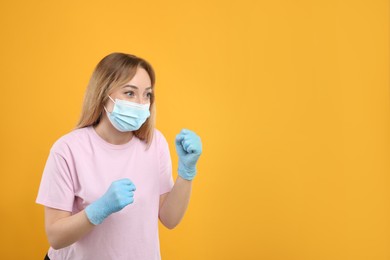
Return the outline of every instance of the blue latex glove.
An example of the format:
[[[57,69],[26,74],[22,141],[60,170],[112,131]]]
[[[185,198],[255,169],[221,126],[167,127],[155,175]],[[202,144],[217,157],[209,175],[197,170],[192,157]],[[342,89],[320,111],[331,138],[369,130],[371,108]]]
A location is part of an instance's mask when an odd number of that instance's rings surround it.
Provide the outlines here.
[[[103,220],[113,213],[117,212],[121,210],[126,206],[134,202],[134,191],[137,189],[130,179],[119,179],[121,180],[114,181],[104,195],[100,198],[86,207],[85,210],[87,216],[89,220],[92,224],[97,225],[103,222]]]
[[[200,137],[195,134],[194,132],[187,129],[182,129],[180,133],[176,137],[175,141],[177,153],[179,157],[178,170],[178,175],[187,180],[191,180],[195,177],[196,173],[196,164],[202,152],[202,145]]]

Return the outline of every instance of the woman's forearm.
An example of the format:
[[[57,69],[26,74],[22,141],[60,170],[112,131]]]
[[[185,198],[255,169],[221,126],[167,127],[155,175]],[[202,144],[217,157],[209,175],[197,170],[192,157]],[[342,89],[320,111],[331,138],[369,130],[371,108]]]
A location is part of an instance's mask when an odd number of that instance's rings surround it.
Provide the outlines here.
[[[48,239],[50,244],[54,249],[58,249],[66,247],[72,244],[80,239],[92,230],[95,225],[91,224],[86,215],[84,210],[74,215],[69,215],[72,213],[49,208],[45,208],[46,226],[46,231]]]
[[[172,189],[167,196],[163,203],[160,210],[159,217],[161,221],[167,228],[172,229],[179,224],[185,213],[187,209],[189,202],[191,194],[192,186],[192,181],[186,180],[178,176],[174,185]]]

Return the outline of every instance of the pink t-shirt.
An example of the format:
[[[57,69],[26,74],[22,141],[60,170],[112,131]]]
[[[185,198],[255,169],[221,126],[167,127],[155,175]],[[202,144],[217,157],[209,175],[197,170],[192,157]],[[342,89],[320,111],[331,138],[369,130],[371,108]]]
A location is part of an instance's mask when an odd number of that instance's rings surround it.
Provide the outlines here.
[[[159,196],[171,190],[173,186],[172,169],[172,164],[167,141],[159,130],[155,129],[153,138],[150,148],[146,151],[146,143],[134,136],[128,143],[121,145],[114,145],[107,142],[98,135],[92,126],[74,130],[63,136],[55,142],[51,150],[45,166],[36,202],[45,206],[75,213],[82,211],[85,207],[99,198],[105,193],[113,181],[124,178],[129,178],[135,185],[134,202],[118,212],[112,214],[81,239],[68,247],[57,250],[50,248],[48,254],[51,259],[93,260],[124,259],[148,260],[161,259],[158,230]]]

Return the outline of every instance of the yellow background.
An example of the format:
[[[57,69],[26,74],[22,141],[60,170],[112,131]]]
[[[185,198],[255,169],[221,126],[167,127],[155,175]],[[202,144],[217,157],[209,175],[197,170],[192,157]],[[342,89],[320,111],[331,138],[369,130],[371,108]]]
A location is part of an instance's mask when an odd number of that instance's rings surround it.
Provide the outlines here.
[[[177,158],[174,145],[175,135],[185,126],[201,135],[204,149],[189,208],[181,224],[174,231],[159,227],[163,260],[221,259],[374,260],[390,259],[390,192],[389,135],[390,131],[389,86],[389,2],[384,0],[348,1],[327,0],[225,1],[47,1],[0,1],[1,46],[0,51],[1,91],[0,166],[1,178],[0,201],[0,259],[42,259],[48,247],[43,224],[43,207],[34,203],[50,146],[61,136],[71,130],[78,120],[85,88],[95,65],[107,54],[118,51],[136,54],[150,61],[156,69],[157,126],[169,141],[176,176]]]

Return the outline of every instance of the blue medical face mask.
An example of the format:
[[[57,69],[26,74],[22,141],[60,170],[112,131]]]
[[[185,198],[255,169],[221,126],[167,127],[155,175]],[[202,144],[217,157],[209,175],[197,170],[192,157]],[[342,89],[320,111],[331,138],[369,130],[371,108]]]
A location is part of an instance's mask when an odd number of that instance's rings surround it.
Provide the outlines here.
[[[144,104],[144,105],[128,101],[117,99],[113,100],[109,95],[109,97],[114,104],[114,107],[111,113],[104,107],[108,117],[113,126],[119,131],[124,132],[134,131],[138,130],[147,119],[150,115],[149,108],[151,104]]]

